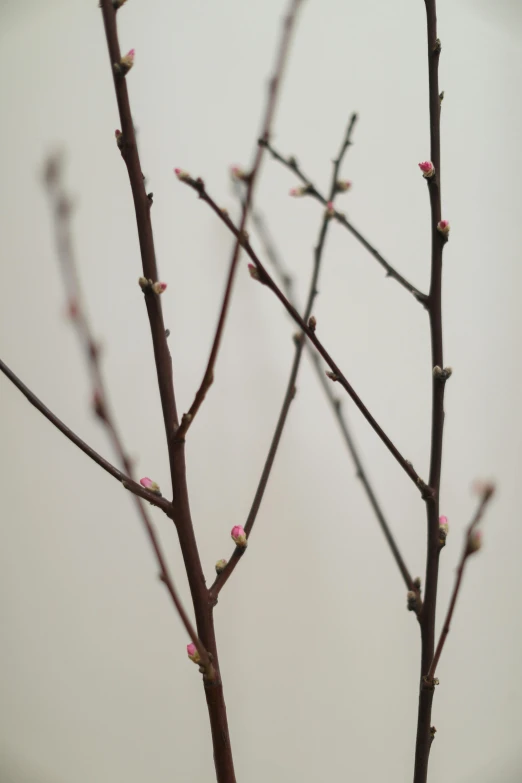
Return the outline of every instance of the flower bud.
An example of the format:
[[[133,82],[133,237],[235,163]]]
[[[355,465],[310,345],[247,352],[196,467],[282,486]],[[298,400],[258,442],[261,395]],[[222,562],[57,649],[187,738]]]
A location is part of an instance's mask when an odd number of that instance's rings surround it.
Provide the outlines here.
[[[138,281],[140,286],[143,291],[147,290],[151,285],[151,281],[144,277],[140,277]]]
[[[446,540],[449,530],[448,520],[446,516],[439,516],[439,543],[444,547]]]
[[[336,191],[339,192],[345,192],[351,189],[352,185],[351,181],[345,180],[337,180],[336,185]]]
[[[424,178],[428,179],[433,177],[435,173],[435,167],[431,161],[425,161],[418,164],[420,169],[422,172]]]
[[[157,294],[159,295],[163,293],[166,289],[167,287],[167,283],[163,282],[155,282],[152,286],[152,290]]]
[[[311,315],[308,321],[308,326],[314,333],[317,325],[317,321],[315,317],[316,316]]]
[[[187,652],[188,656],[194,663],[199,664],[200,660],[200,656],[194,643],[191,643],[187,645]]]
[[[334,217],[336,213],[335,214],[335,209],[332,201],[328,201],[326,207],[325,216],[328,217]]]
[[[302,197],[306,195],[309,191],[309,188],[306,186],[298,186],[300,187],[295,187],[291,189],[290,188],[289,195],[295,198],[296,197]]]
[[[248,182],[250,176],[240,167],[234,164],[230,169],[232,176],[236,179],[241,181]]]
[[[235,543],[238,548],[245,549],[247,546],[247,539],[246,534],[242,526],[237,525],[232,528],[231,532],[231,536]]]
[[[119,64],[116,66],[119,73],[123,75],[126,75],[134,65],[135,53],[135,49],[131,49],[128,53],[121,58]]]
[[[216,572],[218,575],[222,573],[226,567],[227,565],[227,560],[225,559],[221,559],[216,562],[215,567]]]
[[[253,264],[248,264],[248,268],[250,276],[255,280],[259,281],[260,279],[259,271],[255,265]]]
[[[414,591],[408,591],[407,594],[407,607],[408,611],[415,611],[417,608],[417,593]]]
[[[159,485],[151,479],[147,477],[140,478],[140,484],[146,489],[156,494],[161,496],[161,493]]]
[[[121,130],[117,129],[115,131],[115,137],[117,145],[119,149],[122,149],[123,145],[123,135]]]
[[[474,529],[468,536],[466,552],[469,555],[473,554],[479,550],[482,546],[482,531]]]
[[[449,234],[450,230],[450,225],[448,220],[440,220],[437,225],[437,229],[443,236],[447,238]]]
[[[180,168],[176,168],[175,167],[174,172],[178,179],[182,181],[186,181],[191,180],[191,178],[190,174],[186,171]]]

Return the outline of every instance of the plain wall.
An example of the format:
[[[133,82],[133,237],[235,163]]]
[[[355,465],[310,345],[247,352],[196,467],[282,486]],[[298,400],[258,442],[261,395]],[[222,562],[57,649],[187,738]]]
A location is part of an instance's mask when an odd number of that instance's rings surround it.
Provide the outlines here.
[[[129,498],[119,484],[72,446],[2,376],[0,430],[1,550],[0,780],[4,783],[129,783],[213,780],[212,751],[200,676],[185,654],[186,635],[157,577],[156,565]],[[519,507],[521,448],[520,172],[522,167],[520,81],[522,17],[518,3],[440,0],[443,209],[453,228],[444,256],[444,325],[446,361],[455,371],[447,387],[442,506],[452,529],[441,559],[438,625],[448,602],[465,527],[475,507],[470,485],[476,477],[495,478],[500,490],[484,524],[485,548],[470,564],[440,667],[432,721],[438,729],[430,764],[430,783],[518,781],[522,772],[520,701],[522,694],[522,536]],[[305,361],[277,460],[246,556],[219,598],[217,630],[238,782],[335,780],[400,783],[412,778],[420,644],[416,618],[405,610],[405,588],[374,518],[309,362]],[[113,136],[119,125],[100,11],[95,0],[12,2],[0,2],[1,281],[0,355],[53,411],[110,460],[115,458],[89,409],[90,392],[84,362],[67,319],[41,172],[46,155],[58,148],[66,151],[68,185],[75,198],[74,233],[82,280],[96,332],[105,345],[104,364],[117,415],[140,475],[151,475],[167,490],[168,470],[148,325],[139,287],[140,261],[128,179]],[[137,48],[136,63],[128,81],[144,170],[154,194],[153,219],[161,275],[170,285],[163,298],[180,411],[187,410],[206,364],[233,239],[205,206],[171,174],[175,165],[203,177],[218,202],[234,211],[227,167],[251,161],[285,3],[195,0],[190,3],[130,0],[119,13],[121,49]],[[352,110],[361,116],[342,172],[355,183],[338,204],[401,273],[426,290],[429,278],[429,204],[417,162],[429,157],[424,3],[404,1],[309,0],[303,7],[275,126],[274,142],[285,154],[294,154],[322,189]],[[294,327],[270,292],[250,280],[243,258],[213,387],[188,436],[188,475],[196,533],[209,580],[216,560],[231,554],[230,528],[245,521],[278,413],[292,359]],[[318,334],[383,427],[423,476],[428,470],[431,374],[427,315],[340,226],[331,227],[316,306]],[[376,488],[412,573],[424,576],[425,513],[417,491],[347,398],[343,403]],[[256,200],[304,299],[322,209],[313,200],[290,200],[293,175],[266,159]],[[152,511],[184,602],[191,605],[174,527],[159,511]]]

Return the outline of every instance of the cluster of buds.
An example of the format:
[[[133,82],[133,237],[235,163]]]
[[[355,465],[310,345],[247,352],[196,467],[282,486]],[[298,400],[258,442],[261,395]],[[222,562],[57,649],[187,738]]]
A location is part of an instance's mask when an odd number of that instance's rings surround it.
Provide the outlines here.
[[[128,53],[121,58],[119,63],[114,63],[114,69],[117,74],[124,76],[130,71],[134,64],[135,54],[135,50],[131,49]]]
[[[144,292],[151,291],[158,295],[162,294],[167,288],[167,283],[163,282],[154,282],[151,280],[144,277],[140,277],[138,282],[141,288]]]
[[[144,488],[153,493],[159,496],[161,496],[160,486],[154,481],[148,477],[144,477],[140,479],[140,483]]]
[[[244,182],[248,182],[250,178],[250,174],[239,166],[235,165],[230,167],[230,171],[233,178]]]
[[[187,654],[191,661],[192,661],[196,664],[200,664],[200,656],[194,643],[187,644]]]
[[[448,520],[446,516],[439,516],[439,543],[441,547],[445,546],[447,537],[449,530]]]
[[[430,179],[434,176],[435,172],[435,167],[431,161],[425,161],[418,164],[418,165],[422,173],[424,178]]]
[[[336,183],[336,191],[339,192],[345,192],[351,189],[352,186],[352,182],[348,180],[337,180]]]
[[[247,545],[247,537],[243,527],[237,525],[232,528],[231,532],[231,536],[237,547],[241,549],[246,549]]]
[[[448,220],[442,220],[438,222],[437,227],[438,232],[445,238],[447,239],[449,235],[450,229],[450,224]]]
[[[222,573],[225,569],[227,565],[227,560],[225,559],[221,559],[216,562],[215,566],[215,570],[218,575]]]
[[[180,168],[174,168],[174,172],[177,177],[180,181],[189,181],[192,179],[189,173],[186,171]]]

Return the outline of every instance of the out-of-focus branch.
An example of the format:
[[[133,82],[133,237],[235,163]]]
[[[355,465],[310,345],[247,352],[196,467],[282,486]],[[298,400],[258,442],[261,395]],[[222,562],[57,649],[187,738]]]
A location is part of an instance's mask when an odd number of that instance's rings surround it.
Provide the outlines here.
[[[324,359],[330,370],[328,374],[332,381],[338,382],[347,392],[370,425],[417,487],[421,493],[422,497],[432,497],[431,488],[422,480],[413,467],[412,463],[404,457],[367,408],[316,335],[315,331],[303,319],[270,275],[253,249],[247,236],[240,233],[238,229],[225,211],[221,209],[209,194],[202,179],[194,179],[184,172],[182,179],[183,182],[194,189],[200,197],[241,241],[241,245],[254,264],[258,281],[269,288],[277,297],[290,315]]]
[[[342,212],[335,211],[332,216],[338,223],[346,228],[357,240],[377,261],[386,271],[386,276],[391,277],[414,296],[420,303],[426,306],[428,297],[413,285],[392,266],[382,255],[353,225]],[[326,198],[303,171],[294,156],[286,157],[277,151],[274,146],[260,139],[259,143],[267,148],[273,159],[281,163],[295,174],[303,184],[307,195],[311,196],[325,206],[330,199]]]
[[[0,370],[39,412],[83,452],[108,473],[119,481],[127,490],[162,510],[168,516],[172,517],[172,508],[169,501],[149,491],[135,482],[127,475],[118,469],[86,443],[54,414],[15,374],[4,362],[0,359]]]
[[[263,146],[258,144],[252,168],[243,176],[247,186],[236,240],[233,251],[219,317],[210,354],[202,381],[189,410],[182,418],[181,424],[176,434],[176,440],[183,440],[201,405],[214,379],[214,371],[228,311],[241,247],[241,238],[244,234],[254,193],[254,189],[264,152]],[[280,87],[298,11],[304,0],[291,0],[288,12],[284,20],[282,34],[273,74],[269,82],[269,89],[261,136],[265,143],[269,142]]]
[[[70,220],[71,212],[71,202],[63,188],[60,162],[58,158],[51,158],[46,168],[45,181],[53,215],[57,252],[63,277],[67,297],[69,316],[76,329],[89,371],[93,392],[93,404],[94,412],[105,427],[114,450],[130,479],[135,484],[132,462],[126,452],[110,406],[105,381],[101,368],[99,346],[94,338],[83,299],[73,246]],[[141,498],[134,495],[136,508],[154,552],[159,569],[159,577],[167,589],[183,624],[199,654],[201,665],[206,671],[208,676],[212,676],[212,666],[210,658],[181,602],[168,568],[167,562],[150,516]],[[170,514],[172,518],[172,504],[168,503]]]

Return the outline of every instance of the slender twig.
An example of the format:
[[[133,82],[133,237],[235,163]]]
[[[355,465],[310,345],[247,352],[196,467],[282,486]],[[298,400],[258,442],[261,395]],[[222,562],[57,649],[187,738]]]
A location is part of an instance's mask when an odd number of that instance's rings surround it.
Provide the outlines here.
[[[242,246],[255,265],[259,282],[267,286],[277,297],[290,315],[324,359],[330,370],[329,377],[340,384],[347,392],[368,422],[410,478],[415,484],[423,497],[431,497],[432,493],[431,489],[416,472],[411,462],[405,458],[381,427],[360,398],[316,335],[314,331],[303,319],[270,275],[253,249],[248,238],[244,234],[241,238]],[[183,177],[183,182],[198,192],[199,196],[218,216],[236,236],[240,236],[239,230],[234,224],[226,212],[221,209],[206,190],[205,184],[201,178],[195,180],[188,176]]]
[[[461,586],[464,569],[468,559],[476,550],[474,544],[473,533],[481,519],[488,504],[494,493],[494,487],[489,485],[482,496],[475,514],[472,520],[466,529],[464,545],[462,553],[457,569],[455,583],[448,609],[437,647],[426,678],[429,683],[433,683],[436,670],[450,627],[456,603]]]
[[[264,152],[264,147],[258,144],[252,168],[244,177],[247,187],[236,240],[233,251],[219,317],[209,357],[202,381],[188,412],[183,415],[181,424],[176,434],[176,439],[183,440],[201,405],[214,379],[214,371],[228,311],[241,248],[241,239],[244,235],[254,192],[254,188]],[[281,40],[276,59],[274,71],[269,83],[269,89],[261,136],[267,144],[270,140],[273,121],[280,87],[298,11],[303,0],[291,0],[288,12],[284,20]]]
[[[383,533],[408,590],[419,591],[405,563],[363,464],[345,415],[342,406],[342,401],[334,394],[331,383],[327,379],[319,356],[309,343],[305,342],[305,348],[311,360],[320,384],[324,391],[340,429],[342,436],[354,463],[356,470],[356,475],[360,480]],[[251,219],[263,248],[265,254],[270,261],[278,276],[287,297],[295,305],[293,297],[293,281],[292,276],[285,266],[272,238],[264,217],[256,207],[251,213]],[[234,189],[237,196],[241,199],[241,194],[238,181],[234,180]],[[419,615],[422,604],[419,593],[417,600],[416,610]]]
[[[296,383],[305,344],[304,336],[297,334],[295,341],[295,352],[282,406],[268,453],[249,514],[244,529],[248,540],[259,511],[268,482],[290,407],[296,391]],[[329,216],[325,213],[322,219],[317,242],[314,252],[314,261],[307,299],[302,319],[308,323],[318,291],[317,287],[320,269],[329,223]],[[346,152],[351,143],[351,137],[357,118],[357,114],[352,114],[337,157],[333,162],[333,168],[329,201],[333,201],[338,190],[339,170]],[[229,561],[227,565],[218,575],[210,590],[212,597],[216,600],[219,593],[237,565],[244,549],[236,547],[235,553]]]
[[[93,390],[93,404],[95,412],[105,428],[118,458],[131,480],[135,483],[132,462],[127,454],[110,405],[105,381],[101,367],[99,347],[94,337],[83,300],[82,291],[74,251],[70,221],[71,211],[71,202],[63,188],[60,160],[56,156],[49,159],[44,175],[53,215],[57,252],[64,281],[69,309],[69,315],[74,326],[84,353],[91,378]],[[167,589],[183,624],[191,640],[197,648],[201,666],[206,672],[208,678],[213,676],[211,660],[182,604],[169,571],[164,553],[148,512],[142,500],[134,495],[136,508],[152,547],[159,567],[159,578]],[[171,504],[169,503],[170,516],[172,516]]]
[[[343,213],[336,211],[332,217],[349,231],[358,241],[377,261],[386,271],[386,276],[394,279],[409,292],[422,304],[426,306],[428,297],[413,285],[392,266],[382,255],[354,226]],[[306,189],[306,194],[314,198],[325,206],[330,199],[325,197],[300,167],[295,157],[286,157],[277,151],[274,146],[260,139],[259,143],[266,148],[274,159],[281,163],[298,177]]]
[[[169,501],[147,490],[135,482],[127,475],[118,469],[86,443],[54,414],[18,377],[0,358],[0,370],[39,412],[84,453],[109,474],[118,480],[127,490],[162,510],[168,516],[172,517],[172,508]]]
[[[424,603],[421,621],[421,669],[414,771],[414,783],[426,783],[430,750],[433,739],[431,715],[434,692],[433,684],[426,679],[434,656],[436,609],[440,547],[439,542],[439,515],[444,415],[444,393],[446,376],[434,372],[434,367],[443,368],[442,310],[441,305],[442,277],[442,258],[445,238],[437,228],[441,215],[440,101],[438,79],[438,68],[441,45],[437,35],[436,0],[425,0],[427,23],[427,32],[431,161],[435,170],[434,175],[427,178],[431,213],[431,280],[427,307],[429,315],[431,339],[432,405],[431,439],[429,483],[434,495],[427,501],[427,552]]]

